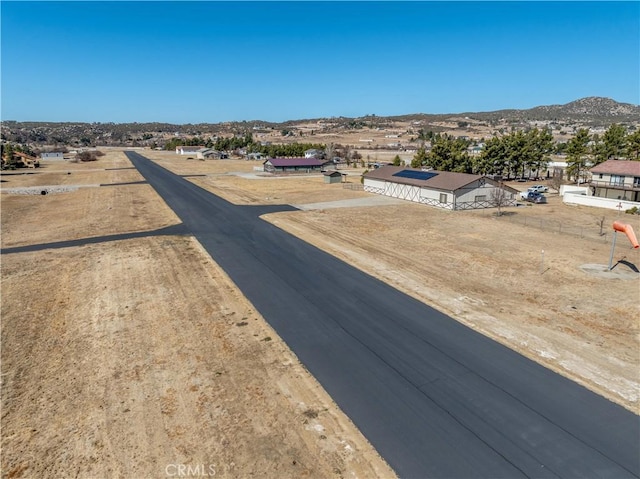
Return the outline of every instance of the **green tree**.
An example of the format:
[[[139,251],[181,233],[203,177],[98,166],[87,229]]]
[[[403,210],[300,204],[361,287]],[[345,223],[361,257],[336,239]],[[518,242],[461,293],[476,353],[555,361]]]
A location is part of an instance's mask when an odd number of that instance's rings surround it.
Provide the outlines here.
[[[592,164],[596,165],[605,161],[606,161],[606,154],[604,144],[601,137],[597,134],[592,134],[591,139],[590,152],[592,156]]]
[[[174,138],[169,140],[165,143],[164,148],[165,150],[170,151],[175,150],[176,146],[181,146],[184,144],[182,139],[178,138]]]
[[[528,156],[526,161],[529,169],[529,173],[535,172],[535,176],[539,176],[539,172],[547,167],[549,159],[549,154],[553,151],[554,145],[553,136],[550,130],[546,129],[540,130],[536,128],[528,132],[527,137],[529,145],[527,150]]]
[[[578,130],[577,134],[569,140],[566,151],[567,153],[567,173],[569,177],[573,176],[577,183],[580,181],[581,176],[588,165],[588,159],[590,135],[586,129],[583,128]]]
[[[494,136],[485,142],[485,145],[480,155],[473,161],[474,170],[476,173],[488,175],[503,175],[507,169],[508,165],[508,160],[507,143],[503,137]]]
[[[470,173],[472,169],[472,163],[467,150],[470,143],[466,140],[446,135],[436,135],[433,140],[431,150],[427,156],[426,165],[440,171],[450,171]]]
[[[530,147],[528,138],[523,131],[519,130],[511,133],[505,136],[507,156],[507,167],[509,171],[509,176],[524,176],[524,172],[530,157],[529,149]]]
[[[425,129],[419,129],[417,138],[420,143],[421,147],[424,147],[425,142],[432,140],[434,136],[434,132],[430,130],[428,131],[423,130]]]
[[[414,168],[419,168],[426,164],[427,159],[427,155],[426,151],[424,147],[420,147],[417,151],[413,158],[411,162],[411,167]]]
[[[634,160],[636,161],[640,160],[640,129],[631,134],[627,136],[627,156],[630,160]]]
[[[554,152],[557,154],[564,154],[566,151],[567,143],[565,142],[559,142],[555,144]]]
[[[613,123],[603,135],[603,148],[602,161],[613,159],[618,159],[627,157],[626,148],[627,139],[626,138],[626,130],[624,126]]]
[[[1,149],[2,165],[2,169],[15,169],[15,165],[14,154],[15,149],[13,145],[9,143],[5,144],[0,144]]]
[[[399,155],[397,155],[394,157],[393,164],[395,166],[402,166],[403,163]]]

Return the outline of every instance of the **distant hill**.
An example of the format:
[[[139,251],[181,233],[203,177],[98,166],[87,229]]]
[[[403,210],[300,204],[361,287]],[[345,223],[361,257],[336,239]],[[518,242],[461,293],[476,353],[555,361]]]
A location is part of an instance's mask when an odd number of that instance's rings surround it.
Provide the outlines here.
[[[580,121],[592,124],[609,124],[615,122],[640,122],[640,106],[627,103],[621,103],[609,98],[599,97],[587,97],[561,105],[540,106],[523,110],[500,110],[492,112],[464,113],[468,116],[472,116],[479,119],[496,119],[501,118],[513,120],[551,120],[556,121],[567,120]]]
[[[640,118],[640,106],[634,105],[627,103],[621,103],[608,98],[598,97],[587,97],[562,105],[539,106],[526,111],[534,115],[569,117],[584,116],[603,118],[610,118],[613,120],[623,117],[635,117],[636,120]]]
[[[206,137],[234,134],[243,135],[260,131],[296,129],[299,125],[312,123],[318,125],[318,131],[335,131],[356,130],[364,128],[391,128],[394,122],[411,122],[420,121],[434,131],[441,131],[432,123],[444,121],[461,121],[466,117],[484,122],[494,128],[509,127],[527,127],[529,121],[547,121],[556,125],[567,126],[576,125],[608,128],[613,122],[640,127],[640,106],[627,103],[621,103],[609,98],[597,97],[587,97],[562,105],[539,106],[529,109],[508,109],[489,112],[469,112],[442,114],[416,113],[389,117],[372,115],[356,118],[338,117],[292,120],[280,123],[268,122],[259,120],[179,125],[164,123],[72,123],[3,121],[1,125],[2,139],[20,144],[87,146],[96,144],[118,146],[163,146],[168,137]]]

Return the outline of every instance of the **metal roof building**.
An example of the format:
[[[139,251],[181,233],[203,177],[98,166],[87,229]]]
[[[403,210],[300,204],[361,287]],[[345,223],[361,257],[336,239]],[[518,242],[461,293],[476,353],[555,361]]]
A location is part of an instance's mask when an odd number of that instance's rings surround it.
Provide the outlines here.
[[[276,158],[272,159],[269,159],[263,162],[265,172],[303,172],[320,171],[330,161],[314,158]]]
[[[374,193],[407,200],[451,210],[488,208],[496,206],[495,199],[501,187],[504,192],[504,200],[502,206],[515,206],[517,190],[501,184],[487,176],[441,171],[425,171],[416,169],[392,166],[384,166],[364,174],[364,190]]]

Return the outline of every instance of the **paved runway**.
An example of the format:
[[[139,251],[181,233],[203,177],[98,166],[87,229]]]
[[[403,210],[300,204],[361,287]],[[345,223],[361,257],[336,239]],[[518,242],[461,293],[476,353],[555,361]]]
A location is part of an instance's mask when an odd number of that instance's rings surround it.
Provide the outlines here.
[[[446,478],[591,477],[620,478],[640,476],[640,417],[477,333],[454,320],[258,218],[268,211],[291,210],[291,206],[235,206],[171,173],[134,152],[126,152],[134,165],[183,221],[185,230],[195,236],[386,460],[402,478]]]

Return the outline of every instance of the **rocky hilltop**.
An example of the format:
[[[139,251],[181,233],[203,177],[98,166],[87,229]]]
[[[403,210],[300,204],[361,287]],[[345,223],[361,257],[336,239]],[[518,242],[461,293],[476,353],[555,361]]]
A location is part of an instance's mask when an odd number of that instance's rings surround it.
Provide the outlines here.
[[[640,120],[640,106],[627,103],[621,103],[609,98],[597,97],[587,97],[562,105],[539,106],[526,111],[536,115],[541,115],[565,117],[586,116],[598,118],[610,118],[614,120],[618,118],[634,117]]]
[[[495,121],[499,120],[514,121],[552,121],[579,122],[585,125],[605,127],[615,122],[620,123],[625,122],[635,124],[640,122],[640,106],[627,103],[621,103],[609,98],[599,97],[586,97],[561,105],[538,106],[528,109],[507,109],[488,112],[467,112],[463,114],[474,119]]]

